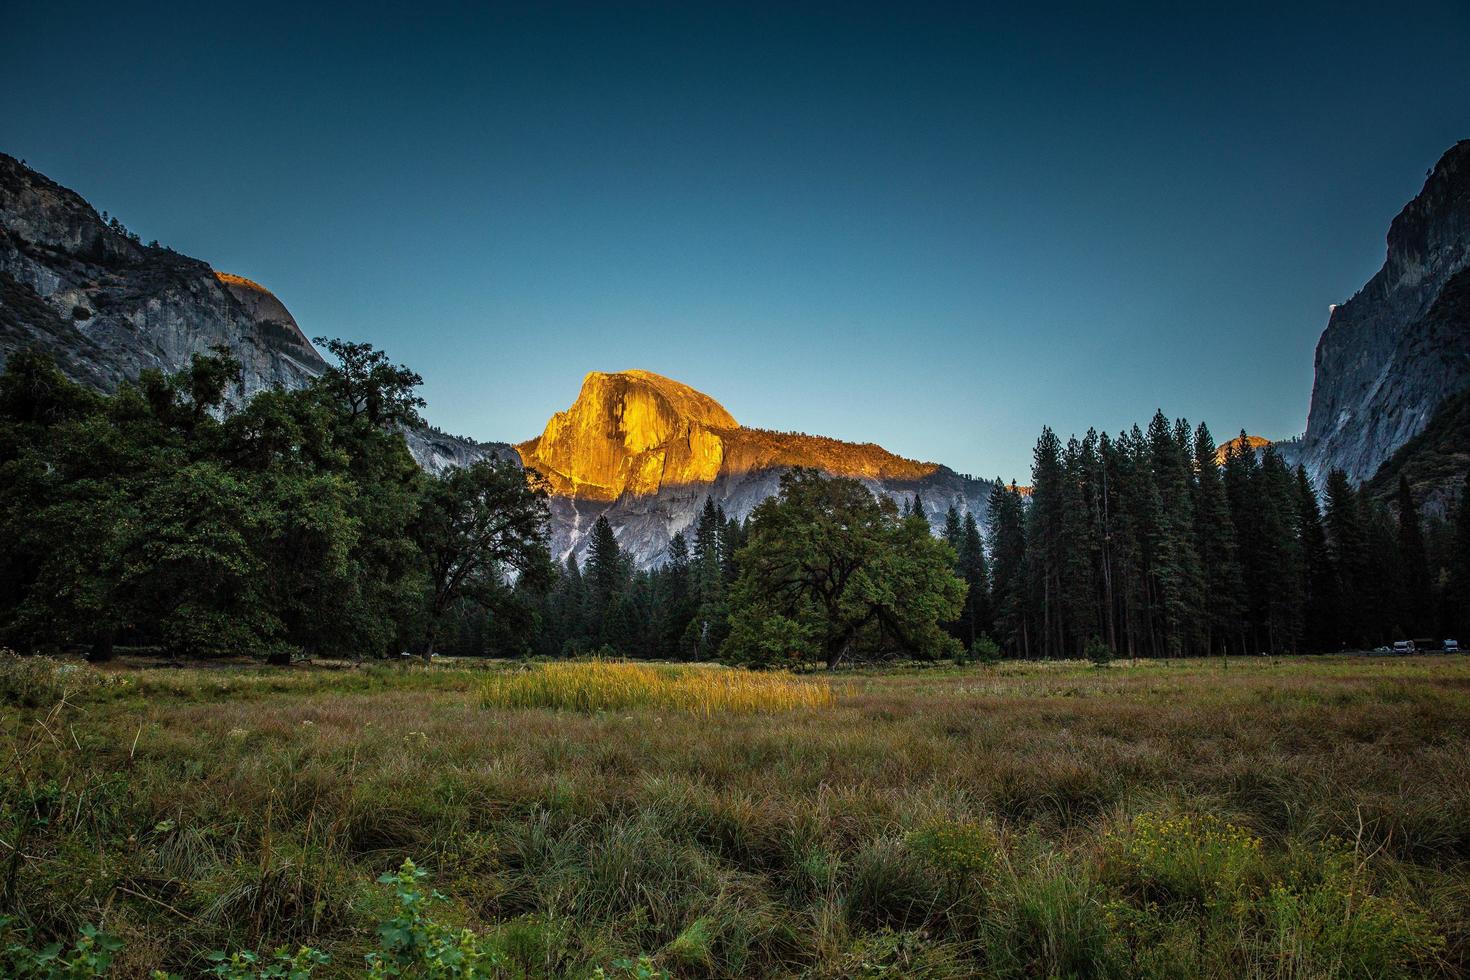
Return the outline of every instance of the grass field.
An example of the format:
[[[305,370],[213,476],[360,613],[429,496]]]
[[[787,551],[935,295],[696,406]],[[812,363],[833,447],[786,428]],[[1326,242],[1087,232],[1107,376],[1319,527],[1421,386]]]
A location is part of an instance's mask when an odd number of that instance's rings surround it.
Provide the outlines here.
[[[1470,658],[1322,658],[1131,665],[1027,664],[837,674],[825,696],[758,711],[690,711],[658,701],[606,710],[512,706],[553,702],[501,697],[511,666],[109,669],[9,660],[0,665],[0,911],[37,943],[72,937],[89,922],[122,939],[113,976],[145,978],[153,967],[199,976],[210,951],[311,943],[332,956],[313,976],[357,976],[394,899],[377,877],[412,857],[444,897],[433,916],[482,933],[508,977],[631,975],[613,962],[644,955],[672,976],[1108,976],[1205,977],[1460,976],[1470,968]]]

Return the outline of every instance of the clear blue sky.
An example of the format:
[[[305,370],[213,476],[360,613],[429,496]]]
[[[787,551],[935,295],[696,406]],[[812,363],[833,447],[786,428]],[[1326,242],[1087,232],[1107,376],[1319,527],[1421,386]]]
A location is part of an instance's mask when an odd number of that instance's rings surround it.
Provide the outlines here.
[[[1203,13],[1165,4],[1104,13],[1046,5],[548,4],[469,12],[464,7],[371,4],[349,14],[293,5],[19,3],[8,5],[0,35],[0,145],[151,238],[272,287],[309,333],[369,340],[424,374],[432,421],[476,438],[522,440],[573,399],[585,371],[644,367],[685,381],[720,399],[742,423],[864,440],[977,474],[1025,477],[1038,428],[1114,430],[1164,410],[1209,422],[1220,439],[1240,429],[1281,438],[1304,428],[1315,344],[1332,302],[1346,300],[1381,264],[1386,226],[1443,150],[1470,131],[1470,5],[1461,0],[1390,4],[1224,4]]]

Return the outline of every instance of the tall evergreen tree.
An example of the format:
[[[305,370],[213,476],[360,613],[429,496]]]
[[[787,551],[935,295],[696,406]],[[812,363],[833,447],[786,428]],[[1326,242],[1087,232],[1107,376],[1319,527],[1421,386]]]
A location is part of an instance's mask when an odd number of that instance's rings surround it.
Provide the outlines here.
[[[560,574],[552,588],[549,601],[548,652],[552,655],[574,655],[583,651],[591,644],[586,620],[588,601],[581,571],[575,555],[569,555]]]
[[[983,541],[978,525],[972,513],[967,512],[964,517],[957,554],[957,572],[967,587],[964,611],[959,622],[960,639],[967,649],[972,649],[978,636],[991,634],[994,630],[990,589],[990,579]]]
[[[1467,473],[1459,501],[1454,513],[1454,532],[1449,556],[1446,592],[1449,597],[1448,608],[1450,612],[1448,618],[1451,629],[1466,648],[1470,648],[1470,472]]]
[[[1227,655],[1232,649],[1239,653],[1245,609],[1245,588],[1233,521],[1217,461],[1217,447],[1207,426],[1201,422],[1194,432],[1193,463],[1195,472],[1194,491],[1194,542],[1204,573],[1204,588],[1207,629],[1206,652]]]
[[[1397,602],[1399,622],[1411,636],[1421,636],[1430,631],[1433,624],[1433,589],[1422,523],[1406,477],[1401,473],[1396,497],[1398,513],[1397,541],[1398,563],[1400,570]]]
[[[1188,437],[1187,425],[1172,426],[1160,409],[1151,421],[1148,434],[1156,509],[1151,523],[1149,543],[1150,565],[1162,652],[1168,655],[1179,655],[1195,648],[1198,641],[1202,592],[1200,563],[1194,546],[1188,458],[1185,448]]]
[[[727,616],[727,591],[724,560],[721,551],[721,538],[726,532],[726,522],[722,512],[708,496],[696,525],[690,573],[695,612],[686,629],[682,644],[687,654],[695,659],[707,659],[715,654],[728,631]]]
[[[958,508],[952,504],[946,512],[944,537],[946,541],[958,556],[963,535],[962,524]]]
[[[677,532],[671,540],[658,579],[658,643],[661,656],[675,656],[679,651],[680,642],[694,614],[690,569],[691,561],[687,540],[682,532]]]
[[[1059,612],[1062,618],[1063,649],[1067,655],[1081,656],[1086,644],[1099,636],[1096,575],[1097,527],[1092,506],[1091,472],[1093,468],[1091,442],[1085,444],[1074,437],[1068,440],[1064,454],[1061,521],[1061,563],[1059,581]]]
[[[1336,617],[1339,643],[1356,648],[1366,646],[1369,629],[1367,616],[1370,605],[1370,562],[1367,532],[1358,494],[1351,485],[1344,471],[1335,468],[1329,474],[1326,485],[1327,507],[1325,520],[1329,546],[1337,579],[1339,606]]]
[[[1299,465],[1296,472],[1298,487],[1298,509],[1303,571],[1303,648],[1310,652],[1336,651],[1341,644],[1334,624],[1339,607],[1336,575],[1316,493],[1304,468]]]
[[[1302,628],[1303,568],[1298,526],[1300,515],[1298,483],[1274,446],[1267,446],[1262,453],[1260,467],[1256,474],[1254,495],[1258,502],[1260,544],[1263,557],[1261,590],[1264,600],[1264,639],[1268,650],[1275,654],[1293,653],[1299,649]]]
[[[623,593],[628,569],[611,525],[604,515],[599,517],[593,528],[588,549],[584,580],[586,584],[589,632],[600,643],[611,643],[615,633],[621,632],[621,625],[611,619]]]
[[[997,478],[992,488],[988,503],[988,530],[992,551],[992,598],[997,639],[1008,652],[1027,657],[1031,656],[1031,630],[1028,616],[1026,534],[1024,508],[1020,492],[1014,482],[1008,487]]]
[[[1047,658],[1063,656],[1063,626],[1060,608],[1062,567],[1065,555],[1063,529],[1065,476],[1061,456],[1061,444],[1053,431],[1045,425],[1033,451],[1032,490],[1029,507],[1025,510],[1026,546],[1026,586],[1039,605],[1038,653]]]

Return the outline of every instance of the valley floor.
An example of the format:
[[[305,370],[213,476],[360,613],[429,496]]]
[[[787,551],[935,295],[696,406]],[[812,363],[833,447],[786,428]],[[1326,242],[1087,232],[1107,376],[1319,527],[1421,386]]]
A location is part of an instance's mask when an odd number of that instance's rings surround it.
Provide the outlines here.
[[[593,713],[485,707],[480,693],[495,665],[109,670],[8,659],[0,667],[0,911],[42,943],[94,922],[121,939],[114,976],[144,978],[153,967],[199,976],[209,951],[310,943],[333,957],[314,976],[356,976],[394,905],[379,877],[411,856],[445,898],[430,914],[487,933],[510,976],[635,976],[640,953],[673,976],[1457,976],[1470,964],[1470,657],[1350,657],[1090,665],[1043,663],[836,674],[833,703],[772,714],[702,716],[652,708]]]

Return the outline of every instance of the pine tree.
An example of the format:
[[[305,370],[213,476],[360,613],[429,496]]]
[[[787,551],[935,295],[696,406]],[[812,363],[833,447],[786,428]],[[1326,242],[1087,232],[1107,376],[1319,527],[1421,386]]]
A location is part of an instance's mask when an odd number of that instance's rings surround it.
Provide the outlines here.
[[[726,518],[721,508],[718,513],[721,519],[719,543],[721,568],[726,590],[737,579],[739,571],[737,555],[746,538],[746,529],[743,523],[733,518]]]
[[[1273,445],[1264,449],[1254,485],[1260,516],[1259,530],[1263,552],[1261,592],[1264,598],[1265,641],[1271,653],[1280,654],[1297,652],[1301,639],[1303,600],[1303,568],[1298,526],[1300,515],[1298,484]]]
[[[1428,632],[1433,624],[1432,605],[1433,591],[1422,523],[1406,478],[1401,472],[1397,495],[1398,515],[1397,546],[1400,575],[1400,587],[1398,599],[1398,619],[1410,636],[1421,636]]]
[[[687,540],[682,532],[677,532],[670,541],[663,566],[658,570],[657,587],[657,630],[660,656],[671,657],[678,655],[680,642],[694,613],[690,569],[691,561]]]
[[[1304,468],[1299,466],[1297,471],[1299,519],[1303,572],[1303,648],[1311,652],[1335,652],[1342,643],[1336,639],[1335,619],[1339,605],[1336,577],[1316,493]]]
[[[1172,426],[1160,409],[1151,422],[1148,432],[1153,478],[1158,500],[1157,521],[1151,529],[1152,560],[1151,569],[1158,609],[1162,647],[1166,655],[1175,656],[1198,649],[1201,632],[1203,588],[1201,567],[1193,540],[1194,527],[1190,482],[1189,429],[1182,420]]]
[[[562,572],[553,588],[550,606],[552,633],[552,654],[565,655],[578,653],[586,649],[590,639],[586,621],[586,614],[588,603],[584,581],[575,555],[569,555]]]
[[[1194,537],[1196,549],[1204,572],[1205,605],[1207,627],[1206,652],[1227,655],[1231,649],[1240,650],[1241,627],[1245,612],[1245,586],[1239,557],[1234,525],[1216,457],[1217,447],[1207,426],[1201,422],[1194,432]]]
[[[1060,614],[1061,574],[1064,557],[1063,520],[1065,475],[1061,458],[1061,444],[1053,431],[1045,425],[1033,451],[1032,488],[1030,504],[1025,513],[1026,543],[1026,588],[1040,606],[1039,653],[1047,659],[1064,655],[1062,618]]]
[[[1014,482],[1008,487],[997,478],[992,488],[988,503],[988,532],[992,549],[992,601],[997,639],[1007,651],[1027,657],[1031,656],[1031,639],[1027,608],[1026,576],[1027,560],[1024,510],[1020,493]]]
[[[952,504],[946,513],[944,538],[958,556],[963,536],[963,530],[960,515],[957,507]]]
[[[1063,650],[1081,656],[1088,641],[1099,633],[1095,556],[1097,552],[1096,529],[1091,500],[1090,471],[1092,467],[1089,448],[1074,437],[1068,440],[1063,460],[1063,477],[1061,523],[1061,564],[1059,582],[1059,611],[1062,617]]]
[[[686,653],[695,659],[705,659],[714,655],[728,630],[726,601],[727,587],[721,551],[721,538],[726,533],[726,522],[722,512],[708,496],[696,526],[693,553],[690,570],[691,590],[695,611],[681,641]]]
[[[1340,643],[1359,648],[1367,645],[1368,627],[1367,613],[1370,605],[1368,538],[1358,497],[1343,470],[1335,469],[1329,473],[1326,486],[1327,498],[1326,527],[1330,552],[1337,579],[1339,606],[1336,617]]]
[[[991,611],[990,578],[981,534],[973,514],[967,512],[964,517],[957,554],[957,572],[966,583],[968,590],[963,614],[959,623],[960,641],[970,650],[980,636],[990,634],[994,628]]]
[[[1449,557],[1446,590],[1449,597],[1450,627],[1466,648],[1470,648],[1470,473],[1467,474],[1454,517],[1454,531]]]
[[[1265,649],[1269,599],[1266,593],[1267,564],[1270,560],[1263,530],[1263,508],[1257,494],[1259,487],[1259,467],[1256,452],[1248,447],[1243,430],[1240,438],[1228,445],[1222,480],[1236,537],[1238,553],[1245,585],[1246,611],[1245,619],[1248,651],[1253,652]]]
[[[609,620],[623,594],[627,568],[613,530],[603,514],[594,525],[588,550],[585,578],[587,590],[589,630],[598,643],[613,643],[613,634],[622,632],[622,623]]]

